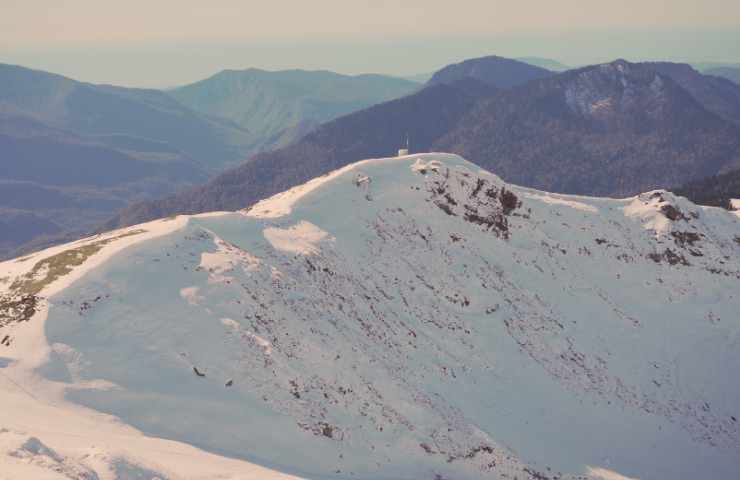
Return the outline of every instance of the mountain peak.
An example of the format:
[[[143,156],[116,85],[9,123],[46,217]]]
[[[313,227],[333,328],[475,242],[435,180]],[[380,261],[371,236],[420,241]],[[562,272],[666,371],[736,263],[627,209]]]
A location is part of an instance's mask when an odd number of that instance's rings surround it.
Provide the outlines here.
[[[242,139],[248,146],[249,153],[272,150],[293,142],[323,123],[338,117],[381,102],[401,97],[418,89],[418,84],[406,80],[380,75],[366,75],[350,76],[324,70],[294,70],[269,71],[251,68],[244,70],[225,70],[209,78],[171,90],[169,94],[179,102],[200,113],[233,121],[248,132]]]
[[[636,64],[629,62],[624,59],[618,59],[611,62],[606,63],[597,65],[598,69],[603,72],[616,72],[623,75],[629,75],[635,67]]]
[[[618,58],[610,62],[605,63],[608,65],[613,65],[617,66],[619,65],[626,66],[631,65],[631,62],[623,58]]]
[[[362,160],[351,164],[261,201],[244,210],[247,216],[255,218],[275,218],[284,216],[290,213],[296,204],[309,194],[337,196],[348,195],[346,185],[351,184],[361,190],[368,201],[372,201],[376,192],[381,188],[380,195],[387,185],[378,186],[378,179],[383,179],[386,183],[391,181],[394,189],[405,186],[412,189],[418,188],[414,177],[419,174],[438,173],[443,169],[448,172],[458,171],[467,176],[483,172],[490,180],[503,188],[504,183],[500,178],[489,172],[485,172],[477,166],[457,155],[442,153],[424,153],[394,157]]]
[[[526,83],[532,80],[546,77],[553,74],[549,70],[520,61],[493,55],[484,57],[469,59],[459,63],[446,66],[434,74],[426,85],[433,85],[443,83],[451,83],[469,77],[500,88],[509,88]]]
[[[61,246],[0,265],[5,276],[0,283],[0,325],[3,335],[3,374],[26,389],[16,395],[34,415],[7,416],[5,428],[35,437],[35,443],[73,461],[66,443],[48,432],[49,416],[68,435],[108,449],[100,458],[119,458],[121,445],[101,439],[98,411],[118,417],[119,422],[104,422],[106,438],[126,438],[125,450],[150,469],[163,463],[160,451],[185,443],[242,461],[253,460],[310,478],[354,478],[575,479],[606,471],[610,478],[702,478],[709,457],[713,474],[730,479],[738,468],[740,389],[732,382],[707,381],[706,370],[731,376],[740,366],[736,344],[740,262],[735,254],[740,218],[720,208],[701,208],[661,190],[621,199],[560,195],[511,185],[456,155],[436,153],[359,161],[239,212],[221,212],[159,220]],[[214,478],[246,468],[243,463],[221,464],[212,458],[199,464]]]

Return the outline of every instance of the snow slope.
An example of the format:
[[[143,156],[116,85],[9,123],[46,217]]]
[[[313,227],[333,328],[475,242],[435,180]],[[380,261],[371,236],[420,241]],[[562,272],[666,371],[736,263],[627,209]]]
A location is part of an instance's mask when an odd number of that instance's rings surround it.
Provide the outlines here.
[[[38,471],[51,478],[167,478],[456,479],[499,478],[687,479],[740,477],[740,387],[734,377],[740,369],[740,219],[735,212],[696,206],[663,190],[617,200],[551,194],[510,185],[455,155],[428,154],[361,161],[241,211],[160,220],[0,264],[0,409],[0,473]]]

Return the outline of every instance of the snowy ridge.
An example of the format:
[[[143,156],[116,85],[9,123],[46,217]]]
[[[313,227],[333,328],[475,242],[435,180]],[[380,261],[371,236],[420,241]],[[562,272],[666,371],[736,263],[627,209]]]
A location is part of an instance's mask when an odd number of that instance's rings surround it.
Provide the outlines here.
[[[44,330],[49,308],[46,299],[62,291],[127,247],[178,231],[187,225],[189,217],[179,216],[110,232],[52,248],[18,259],[0,263],[0,335],[3,341],[0,357],[0,407],[6,414],[0,423],[0,480],[32,479],[43,480],[115,480],[137,478],[152,480],[181,479],[264,479],[287,480],[295,478],[242,461],[231,460],[204,452],[181,443],[151,438],[112,417],[73,405],[64,400],[64,391],[76,389],[108,390],[118,387],[101,379],[90,381],[79,378],[83,360],[80,353],[64,344],[57,343],[50,346],[45,337]],[[13,292],[15,281],[33,273],[34,266],[61,254],[102,243],[100,249],[64,275],[51,281],[33,294]],[[63,358],[73,383],[62,384],[40,380],[35,370],[49,361],[50,357]],[[17,308],[8,308],[7,300],[20,297],[38,297],[33,316],[27,320],[17,320]],[[41,273],[32,275],[41,280],[51,272],[46,267]],[[210,218],[221,213],[210,213],[189,218]],[[40,440],[39,436],[55,445],[55,450]],[[8,316],[16,318],[8,323]]]
[[[48,478],[123,478],[116,467],[163,478],[284,478],[437,479],[532,478],[653,479],[734,478],[740,474],[740,387],[730,379],[740,368],[740,218],[732,212],[697,206],[668,192],[656,191],[621,200],[551,194],[514,186],[454,155],[428,154],[361,161],[238,212],[166,219],[41,252],[28,260],[0,263],[0,341],[1,404],[4,411],[22,412],[0,425],[2,465],[68,474]],[[56,430],[37,420],[55,418]],[[185,454],[194,461],[182,464],[176,455]]]

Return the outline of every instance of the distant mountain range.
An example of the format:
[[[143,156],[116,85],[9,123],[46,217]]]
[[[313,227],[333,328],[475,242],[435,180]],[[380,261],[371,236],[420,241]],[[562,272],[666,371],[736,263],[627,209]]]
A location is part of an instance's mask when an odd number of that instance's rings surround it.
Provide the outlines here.
[[[255,152],[286,145],[298,139],[321,124],[338,117],[379,103],[407,95],[420,87],[417,82],[381,75],[365,75],[349,76],[327,71],[290,70],[273,72],[256,69],[249,69],[241,71],[225,70],[207,79],[168,91],[170,95],[184,105],[204,114],[231,120],[247,131],[249,150]]]
[[[0,113],[10,116],[31,118],[46,125],[80,135],[95,137],[102,143],[106,143],[110,135],[115,136],[113,141],[129,145],[151,140],[166,143],[170,149],[174,149],[195,160],[206,170],[216,171],[229,164],[243,159],[243,152],[240,147],[246,132],[234,123],[222,119],[208,118],[181,104],[162,91],[88,84],[50,73],[9,65],[0,65]]]
[[[100,136],[85,136],[49,126],[29,117],[0,114],[0,249],[0,258],[20,245],[32,241],[31,248],[40,247],[63,240],[69,240],[108,218],[115,211],[133,201],[156,197],[173,192],[185,186],[205,181],[209,176],[194,160],[164,143],[122,135]]]
[[[461,154],[509,181],[546,190],[567,193],[623,196],[658,187],[669,187],[732,169],[740,164],[740,128],[735,122],[740,89],[728,81],[700,74],[685,65],[661,63],[634,64],[622,60],[555,74],[512,60],[487,57],[447,67],[421,92],[334,120],[290,146],[259,155],[205,184],[162,200],[135,204],[107,223],[107,227],[133,224],[170,214],[235,209],[362,158],[387,156],[403,143],[406,133],[410,134],[412,151],[448,151]],[[511,76],[513,70],[523,74],[518,85],[513,77],[498,78],[502,71]],[[493,88],[495,83],[516,85],[510,88]],[[461,74],[470,71],[477,79]]]
[[[411,74],[413,75],[402,76],[401,78],[421,84],[426,83],[432,76],[436,72],[423,72],[425,73]]]
[[[89,84],[46,72],[0,63],[0,259],[21,245],[33,249],[73,238],[106,220],[117,210],[133,201],[160,198],[190,185],[204,182],[211,176],[263,149],[292,141],[330,118],[411,92],[420,85],[409,81],[374,75],[350,77],[327,72],[269,72],[250,70],[243,72],[223,72],[207,80],[168,92]]]
[[[716,68],[708,69],[703,72],[708,75],[712,75],[722,77],[732,81],[740,86],[740,67],[718,67]]]
[[[625,196],[652,189],[679,185],[689,180],[714,174],[740,164],[740,127],[730,120],[740,119],[740,89],[727,81],[713,77],[705,77],[686,66],[655,63],[635,64],[620,60],[611,63],[569,71],[505,91],[476,106],[446,136],[435,143],[434,148],[461,154],[512,182],[550,191],[591,195]]]
[[[560,72],[568,70],[572,68],[572,67],[555,60],[547,58],[537,57],[519,57],[515,59],[515,60],[546,69],[555,72]]]
[[[740,68],[740,63],[734,62],[721,62],[704,61],[700,62],[688,62],[692,67],[703,73],[704,73],[711,69],[730,67],[731,68]]]
[[[0,63],[0,215],[0,253],[0,258],[20,245],[33,240],[34,247],[77,236],[107,218],[116,210],[133,201],[160,197],[189,185],[205,181],[213,173],[244,158],[238,142],[244,131],[231,121],[208,118],[180,104],[163,92],[83,83],[58,75]]]
[[[0,223],[17,226],[15,234],[0,237],[0,256],[22,244],[31,249],[72,238],[95,224],[109,227],[127,225],[175,213],[235,209],[362,158],[388,156],[410,136],[412,151],[447,151],[458,153],[516,183],[566,193],[620,196],[659,187],[672,187],[726,172],[740,165],[740,87],[727,79],[702,74],[685,64],[616,62],[557,73],[520,61],[493,56],[452,64],[435,73],[423,88],[410,81],[375,75],[350,77],[327,72],[225,71],[203,81],[166,92],[84,84],[59,76],[12,66],[0,67],[0,151],[9,155],[0,179],[8,195],[0,195]],[[208,176],[241,158],[247,161],[202,184]],[[401,97],[329,120],[349,111],[396,95]],[[133,202],[112,219],[110,213]],[[278,145],[284,146],[269,152],[260,151]]]
[[[296,143],[274,151],[258,154],[245,163],[218,176],[202,186],[189,189],[160,200],[141,202],[130,206],[106,224],[104,228],[112,228],[183,212],[201,212],[215,210],[233,210],[242,208],[261,199],[361,158],[383,157],[403,144],[407,134],[415,151],[429,150],[434,142],[456,125],[479,100],[496,92],[496,88],[473,79],[466,79],[454,83],[433,85],[406,97],[381,104],[340,118],[325,124]]]
[[[658,72],[668,76],[687,91],[710,111],[740,126],[740,85],[723,78],[707,74],[703,74],[686,64],[663,62],[652,62],[644,64]]]

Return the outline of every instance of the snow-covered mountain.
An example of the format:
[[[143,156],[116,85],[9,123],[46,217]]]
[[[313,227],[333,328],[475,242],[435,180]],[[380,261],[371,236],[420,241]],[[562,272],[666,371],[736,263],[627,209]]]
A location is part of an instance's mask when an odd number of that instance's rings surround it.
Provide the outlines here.
[[[241,211],[169,218],[101,235],[0,264],[0,478],[134,478],[203,479],[287,478],[332,479],[665,479],[738,478],[740,474],[740,384],[740,219],[736,212],[696,205],[662,190],[621,200],[557,195],[511,185],[455,155],[428,154],[358,162]]]

